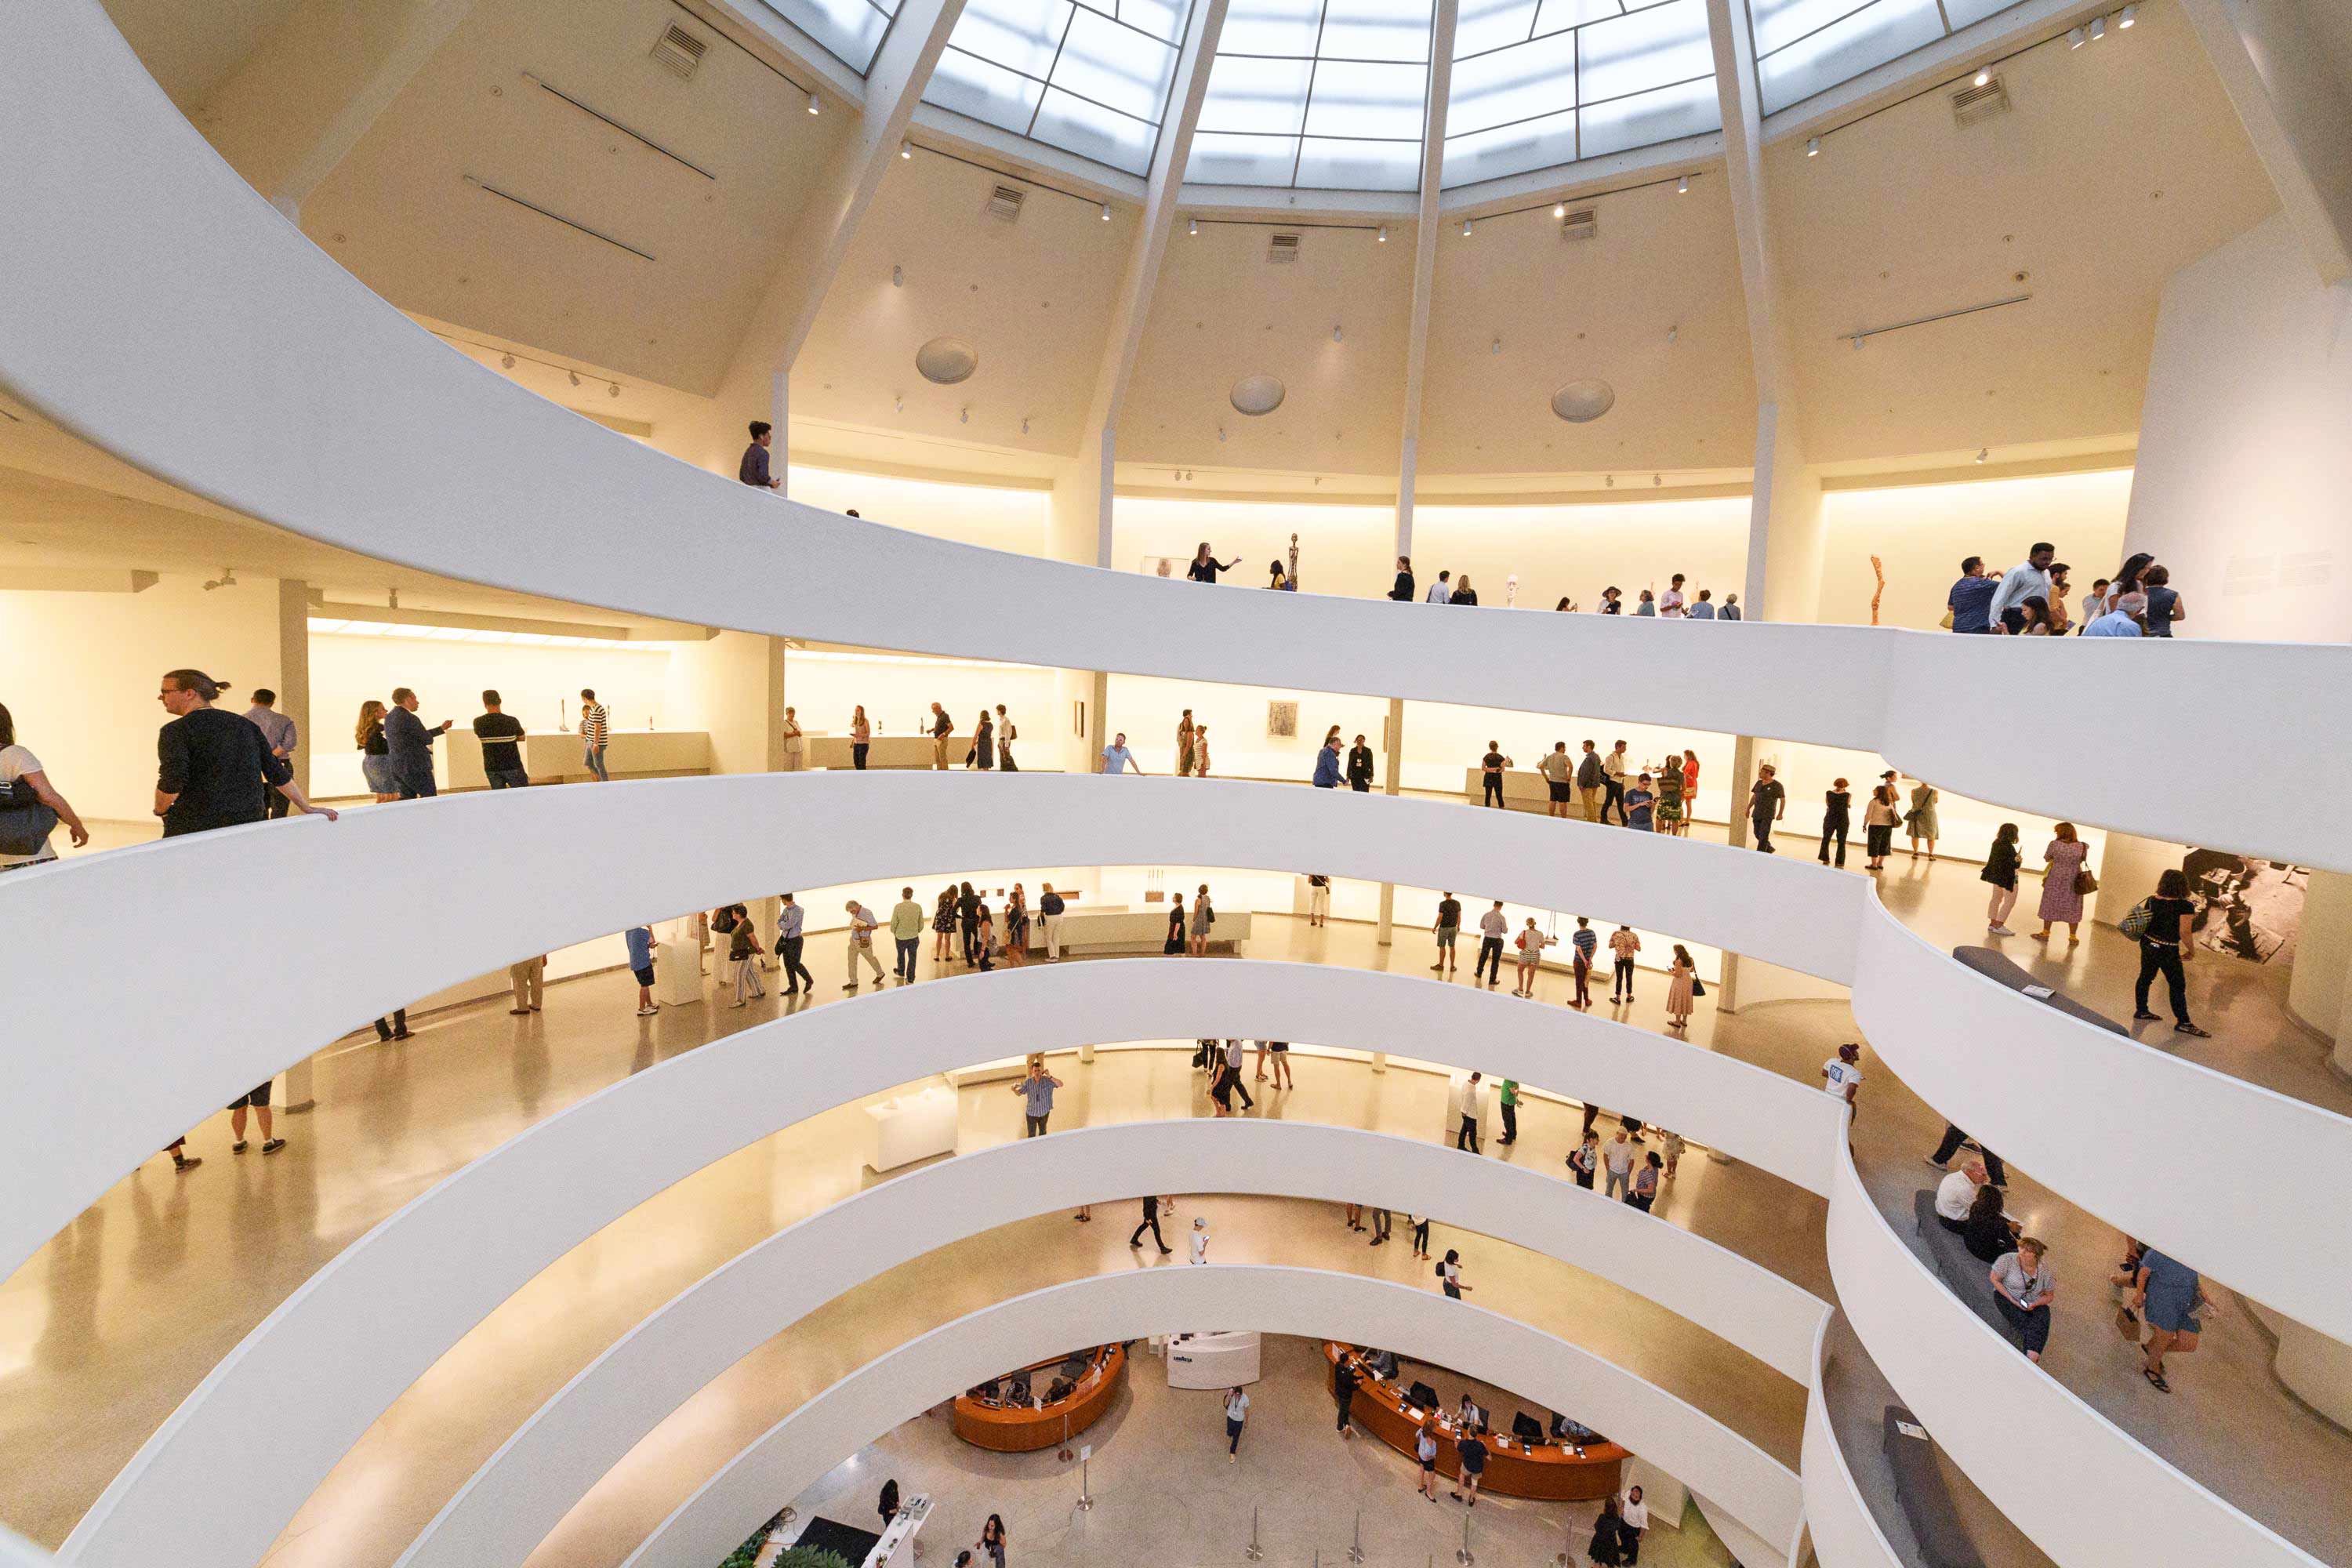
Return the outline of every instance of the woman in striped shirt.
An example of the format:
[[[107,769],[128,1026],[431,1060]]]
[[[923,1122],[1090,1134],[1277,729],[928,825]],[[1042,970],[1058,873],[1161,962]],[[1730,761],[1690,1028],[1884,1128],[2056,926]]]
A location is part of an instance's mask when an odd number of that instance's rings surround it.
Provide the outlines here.
[[[583,689],[580,694],[583,704],[581,724],[585,765],[599,782],[611,782],[604,760],[609,736],[608,713],[606,708],[596,700],[593,689]]]

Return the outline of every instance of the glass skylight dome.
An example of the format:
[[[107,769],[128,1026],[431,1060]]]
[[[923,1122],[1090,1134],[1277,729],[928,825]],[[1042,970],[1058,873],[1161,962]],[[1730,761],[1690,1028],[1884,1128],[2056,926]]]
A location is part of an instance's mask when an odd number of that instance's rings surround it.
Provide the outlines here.
[[[1459,0],[1441,184],[1465,185],[1714,132],[1721,128],[1705,0]],[[1418,187],[1433,39],[1433,0],[1231,0],[1183,178],[1190,184],[1411,193]],[[924,100],[1132,174],[1147,174],[1167,110],[1192,0],[967,0]],[[1762,110],[1774,113],[2002,11],[2023,0],[1749,0]],[[860,73],[870,68],[899,0],[765,0]]]

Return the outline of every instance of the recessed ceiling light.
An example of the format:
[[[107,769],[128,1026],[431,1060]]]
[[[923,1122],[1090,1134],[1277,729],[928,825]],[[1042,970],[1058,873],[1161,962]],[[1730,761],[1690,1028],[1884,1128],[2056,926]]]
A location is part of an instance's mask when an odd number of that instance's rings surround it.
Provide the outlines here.
[[[2135,25],[2137,18],[2137,4],[2125,5],[2118,16],[2116,26],[2121,29],[2127,29]]]
[[[1821,139],[1817,136],[1809,139],[1806,144],[1805,153],[1807,157],[1815,157],[1819,155],[1821,149]]]
[[[1689,187],[1689,176],[1685,174],[1679,177],[1676,187],[1677,194],[1687,194]]]
[[[2071,49],[2079,49],[2086,40],[2084,29],[2078,26],[2069,30],[2065,37]]]
[[[1199,232],[1199,221],[1195,218],[1188,218],[1188,225],[1187,231],[1189,236],[1197,236]]]
[[[813,89],[807,96],[806,110],[808,114],[814,116],[821,113],[821,101],[817,94]]]

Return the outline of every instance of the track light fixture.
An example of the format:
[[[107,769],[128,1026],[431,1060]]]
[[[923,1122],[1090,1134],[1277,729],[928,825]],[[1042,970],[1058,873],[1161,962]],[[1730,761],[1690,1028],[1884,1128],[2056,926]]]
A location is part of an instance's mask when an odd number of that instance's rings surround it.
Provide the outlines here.
[[[2106,17],[2101,16],[2092,19],[2088,27],[2088,37],[2094,41],[2103,39],[2107,30]]]
[[[1490,348],[1490,353],[1497,355],[1502,352],[1502,340],[1498,337],[1493,340]]]
[[[1463,222],[1461,231],[1464,237],[1470,237],[1473,232],[1473,224],[1471,219],[1465,217]]]
[[[969,405],[964,405],[960,410],[959,419],[960,423],[968,424],[970,420],[970,410]]]
[[[1100,205],[1099,215],[1102,221],[1107,222],[1110,221],[1112,215],[1110,204],[1105,202]]]
[[[1030,434],[1031,420],[1024,416],[1021,423],[1021,434],[1025,437]]]
[[[1388,238],[1388,232],[1385,226],[1381,226],[1377,230],[1376,238],[1378,243],[1385,243]]]
[[[1666,340],[1671,347],[1678,342],[1678,324],[1669,326],[1666,336]]]
[[[582,379],[576,371],[567,373],[570,384],[576,389],[582,384]]]
[[[1816,157],[1820,154],[1821,147],[1821,139],[1816,136],[1808,139],[1805,149],[1805,154],[1808,158]]]
[[[1217,432],[1217,438],[1221,444],[1227,440],[1227,432],[1221,425]]]
[[[2065,37],[2071,49],[2078,49],[2083,47],[2086,40],[2084,29],[2080,26],[2069,30]]]
[[[903,414],[905,406],[903,395],[894,396],[894,412]]]
[[[1343,339],[1343,325],[1335,323],[1332,334],[1332,339],[1335,343],[1342,342]]]
[[[899,155],[903,161],[911,160],[912,151],[912,145],[910,141],[902,140],[899,151]]]
[[[1188,218],[1187,228],[1188,236],[1196,236],[1200,233],[1197,217]]]
[[[894,265],[891,279],[894,287],[903,287],[903,270],[901,265]]]
[[[1555,203],[1552,212],[1553,217],[1558,220],[1566,218],[1567,209],[1564,202]]]
[[[1662,487],[1662,474],[1654,472],[1653,480],[1654,489]]]
[[[806,112],[812,116],[815,116],[821,114],[821,101],[817,94],[813,90],[808,93],[806,103]]]
[[[1989,448],[1981,447],[1974,460],[1977,465],[1983,465],[1989,460]]]
[[[1979,89],[1990,84],[1991,78],[1990,66],[1979,68],[1972,79],[1972,85]]]
[[[1688,174],[1684,174],[1678,178],[1676,188],[1677,194],[1687,194],[1690,186],[1690,183]]]
[[[2116,25],[2119,29],[2128,29],[2136,24],[2137,9],[2137,4],[2130,4],[2124,6],[2117,18]]]

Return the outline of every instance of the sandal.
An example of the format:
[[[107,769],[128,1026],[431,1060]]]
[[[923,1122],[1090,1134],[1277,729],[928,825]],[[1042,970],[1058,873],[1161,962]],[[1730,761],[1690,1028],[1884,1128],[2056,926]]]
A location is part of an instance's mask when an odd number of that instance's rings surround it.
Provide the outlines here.
[[[2168,1383],[2161,1374],[2150,1369],[2143,1368],[2143,1376],[2149,1384],[2159,1392],[2171,1393]]]

